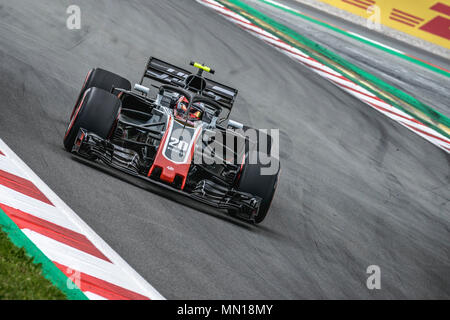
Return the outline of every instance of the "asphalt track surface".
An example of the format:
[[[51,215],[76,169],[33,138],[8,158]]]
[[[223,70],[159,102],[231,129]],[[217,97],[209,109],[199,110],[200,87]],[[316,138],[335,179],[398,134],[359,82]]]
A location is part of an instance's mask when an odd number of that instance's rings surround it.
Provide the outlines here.
[[[423,139],[377,112],[267,45],[193,1],[76,1],[82,11],[82,29],[76,32],[65,28],[67,1],[2,1],[0,7],[0,137],[83,219],[166,298],[280,299],[307,298],[450,298],[450,292],[450,159],[448,155]],[[216,79],[237,87],[241,91],[231,117],[260,128],[280,128],[282,169],[279,186],[267,219],[259,226],[250,226],[216,213],[193,209],[140,188],[73,160],[63,149],[62,140],[72,108],[87,71],[96,66],[111,70],[137,83],[149,55],[167,59],[175,64],[186,65],[192,60],[208,63],[216,69]],[[368,290],[366,269],[370,264],[381,267],[381,290]]]

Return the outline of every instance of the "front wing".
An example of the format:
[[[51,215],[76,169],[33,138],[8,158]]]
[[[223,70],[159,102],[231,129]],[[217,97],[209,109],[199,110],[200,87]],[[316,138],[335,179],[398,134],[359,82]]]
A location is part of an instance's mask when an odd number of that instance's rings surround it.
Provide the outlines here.
[[[106,165],[114,170],[118,170],[168,192],[182,197],[186,197],[218,209],[225,209],[232,212],[237,217],[253,222],[258,213],[261,199],[248,193],[241,192],[232,188],[228,188],[206,179],[199,181],[193,189],[188,192],[147,176],[140,171],[140,167],[139,160],[135,151],[118,146],[96,135],[81,128],[78,134],[71,152],[78,157],[101,169]]]

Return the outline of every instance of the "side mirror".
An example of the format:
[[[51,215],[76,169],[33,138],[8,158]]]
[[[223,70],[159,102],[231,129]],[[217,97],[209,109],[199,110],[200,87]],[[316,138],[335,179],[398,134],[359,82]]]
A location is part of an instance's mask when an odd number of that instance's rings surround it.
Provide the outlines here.
[[[228,127],[230,127],[236,129],[243,129],[243,124],[236,121],[230,119],[228,122]]]
[[[134,90],[138,91],[146,95],[147,96],[149,94],[150,90],[149,88],[139,84],[135,84],[134,86]]]

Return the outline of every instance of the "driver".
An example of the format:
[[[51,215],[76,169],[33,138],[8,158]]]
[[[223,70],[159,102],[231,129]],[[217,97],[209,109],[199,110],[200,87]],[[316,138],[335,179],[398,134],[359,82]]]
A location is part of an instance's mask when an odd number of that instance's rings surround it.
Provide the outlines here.
[[[188,123],[192,124],[196,121],[202,120],[203,115],[204,111],[200,103],[193,103],[191,106],[188,115],[189,103],[188,99],[184,96],[180,96],[178,100],[174,109],[174,114],[176,118],[180,120],[185,121],[187,120]]]

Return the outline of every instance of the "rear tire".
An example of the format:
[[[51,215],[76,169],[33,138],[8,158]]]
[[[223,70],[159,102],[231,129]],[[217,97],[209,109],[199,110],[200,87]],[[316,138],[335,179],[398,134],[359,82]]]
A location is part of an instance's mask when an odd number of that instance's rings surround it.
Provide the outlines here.
[[[81,127],[91,132],[96,134],[102,138],[107,139],[112,130],[120,111],[121,105],[121,101],[114,95],[104,90],[94,87],[86,90],[75,110],[74,115],[71,119],[64,138],[64,146],[67,151],[71,151],[76,137]]]
[[[272,157],[271,162],[272,166],[277,166],[276,174],[268,175],[261,175],[261,169],[267,166],[258,163],[254,164],[248,163],[248,158],[247,156],[243,170],[238,182],[238,190],[249,193],[262,199],[258,214],[255,218],[255,223],[259,223],[263,221],[267,215],[277,186],[280,169],[280,161]]]
[[[80,92],[73,110],[70,117],[71,120],[75,112],[76,108],[79,104],[86,90],[92,87],[96,87],[104,90],[110,93],[112,88],[119,88],[127,90],[131,90],[131,83],[126,79],[116,74],[106,70],[100,68],[96,68],[90,70],[87,75],[84,83]]]

